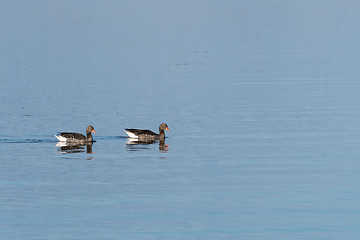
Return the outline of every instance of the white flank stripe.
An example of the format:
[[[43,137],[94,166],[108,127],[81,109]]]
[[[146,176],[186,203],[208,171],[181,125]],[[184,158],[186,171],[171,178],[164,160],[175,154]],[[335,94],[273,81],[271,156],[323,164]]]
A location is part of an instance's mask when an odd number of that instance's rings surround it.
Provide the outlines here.
[[[54,135],[58,140],[64,142],[68,140],[66,138],[61,136],[62,135]]]
[[[138,136],[128,131],[124,130],[127,135],[131,138],[136,138],[137,140]]]

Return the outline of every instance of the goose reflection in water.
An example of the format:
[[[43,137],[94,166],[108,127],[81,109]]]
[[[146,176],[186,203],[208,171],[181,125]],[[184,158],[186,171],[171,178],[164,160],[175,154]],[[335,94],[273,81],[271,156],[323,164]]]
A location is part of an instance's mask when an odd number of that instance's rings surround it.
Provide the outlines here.
[[[164,152],[168,151],[168,146],[169,145],[165,144],[165,140],[153,140],[139,141],[138,139],[134,138],[128,138],[128,140],[126,144],[127,149],[130,151],[136,151],[150,149],[149,145],[157,143],[159,143],[159,151]]]
[[[92,152],[92,142],[82,144],[67,142],[58,142],[56,145],[57,149],[59,153],[81,153],[85,152],[89,154],[93,153]]]

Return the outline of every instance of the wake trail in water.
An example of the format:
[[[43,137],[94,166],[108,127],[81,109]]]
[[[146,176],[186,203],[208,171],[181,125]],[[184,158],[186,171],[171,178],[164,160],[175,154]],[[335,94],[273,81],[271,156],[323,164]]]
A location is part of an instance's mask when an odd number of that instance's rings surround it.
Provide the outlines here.
[[[3,143],[51,143],[58,142],[56,138],[52,136],[40,136],[37,138],[33,138],[13,136],[0,136],[0,144]],[[94,137],[95,142],[101,140],[114,140],[127,139],[127,137],[123,136],[97,136],[99,137]]]
[[[4,138],[0,138],[0,143],[49,143],[56,142],[56,140],[44,139],[32,139],[28,138],[24,139],[18,139]]]

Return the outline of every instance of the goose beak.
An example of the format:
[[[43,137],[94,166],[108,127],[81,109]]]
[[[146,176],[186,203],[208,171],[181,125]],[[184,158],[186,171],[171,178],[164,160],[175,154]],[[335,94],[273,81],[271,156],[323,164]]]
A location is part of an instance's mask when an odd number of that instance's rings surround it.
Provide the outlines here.
[[[95,132],[97,131],[93,130],[90,132],[97,133]]]
[[[168,127],[166,127],[165,130],[170,131]]]

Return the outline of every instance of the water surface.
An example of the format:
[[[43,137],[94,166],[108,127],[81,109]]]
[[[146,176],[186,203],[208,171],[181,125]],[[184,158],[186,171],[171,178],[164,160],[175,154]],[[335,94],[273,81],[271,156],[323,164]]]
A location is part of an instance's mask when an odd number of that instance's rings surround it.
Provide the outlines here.
[[[359,236],[359,157],[359,67],[359,3],[352,1],[257,1],[150,1],[80,1],[73,3],[64,1],[9,2],[0,9],[0,212],[0,236],[4,239],[310,239],[354,239]],[[133,144],[125,138],[124,128],[144,128],[156,131],[163,121],[170,127],[165,143]],[[92,146],[65,148],[58,145],[54,136],[59,131],[85,132],[86,126],[92,124],[96,132]]]

